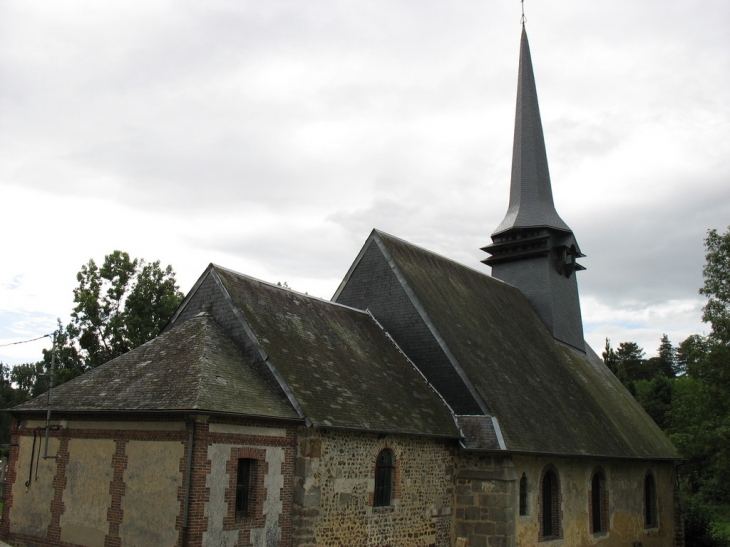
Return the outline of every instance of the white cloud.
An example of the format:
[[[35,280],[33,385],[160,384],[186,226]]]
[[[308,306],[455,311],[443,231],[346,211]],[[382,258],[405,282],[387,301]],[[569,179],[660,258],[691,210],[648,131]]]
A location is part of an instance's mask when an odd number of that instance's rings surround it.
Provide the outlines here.
[[[114,249],[174,266],[183,290],[188,290],[210,261],[326,298],[331,295],[372,228],[378,228],[483,270],[481,248],[507,209],[519,32],[519,3],[367,2],[169,2],[4,2],[0,8],[0,194],[5,234],[0,240],[0,341],[45,332],[56,316],[68,320],[76,271],[91,257],[98,261]],[[703,236],[708,228],[725,229],[729,217],[730,106],[724,98],[730,83],[730,45],[725,23],[730,17],[730,4],[717,0],[704,4],[618,1],[601,5],[569,0],[557,7],[534,3],[525,6],[557,207],[588,256],[579,279],[590,342],[635,340],[652,351],[664,331],[675,341],[703,329],[699,316]]]

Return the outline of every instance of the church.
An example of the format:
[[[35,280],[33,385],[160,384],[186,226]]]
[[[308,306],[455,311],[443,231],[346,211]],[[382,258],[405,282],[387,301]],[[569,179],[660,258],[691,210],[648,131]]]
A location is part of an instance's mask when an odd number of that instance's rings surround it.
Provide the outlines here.
[[[584,340],[577,279],[582,254],[575,235],[555,210],[528,39],[522,28],[509,209],[483,249],[492,276],[376,229],[369,235],[330,302],[210,264],[160,335],[155,339],[53,390],[50,419],[45,395],[13,408],[12,444],[0,536],[13,546],[298,547],[447,547],[604,546],[651,547],[684,545],[675,468],[681,459],[672,444]]]

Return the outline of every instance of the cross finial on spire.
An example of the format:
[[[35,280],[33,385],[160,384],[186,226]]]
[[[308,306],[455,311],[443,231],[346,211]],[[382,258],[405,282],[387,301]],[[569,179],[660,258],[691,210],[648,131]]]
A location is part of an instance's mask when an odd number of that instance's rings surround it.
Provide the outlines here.
[[[524,28],[526,21],[526,19],[524,11],[524,0],[520,0],[521,2],[522,13],[520,23],[521,21],[521,24]]]

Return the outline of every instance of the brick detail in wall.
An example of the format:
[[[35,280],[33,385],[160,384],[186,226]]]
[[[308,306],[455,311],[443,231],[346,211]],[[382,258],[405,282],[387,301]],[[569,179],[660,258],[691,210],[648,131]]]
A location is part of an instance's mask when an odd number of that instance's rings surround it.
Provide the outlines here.
[[[64,511],[63,494],[67,484],[66,469],[70,456],[68,447],[70,439],[113,439],[117,443],[109,465],[113,475],[109,485],[111,500],[107,513],[109,528],[104,547],[117,547],[125,542],[120,536],[120,525],[124,520],[122,502],[125,492],[124,473],[127,466],[126,448],[129,441],[179,441],[185,449],[178,468],[182,480],[177,495],[180,505],[180,512],[174,524],[178,534],[177,547],[202,547],[202,537],[208,526],[208,519],[205,513],[205,504],[209,499],[209,490],[205,485],[210,466],[207,456],[208,447],[213,444],[235,445],[231,450],[231,462],[240,457],[252,457],[263,460],[257,473],[259,485],[256,495],[261,502],[256,501],[257,517],[249,521],[247,530],[240,534],[238,545],[251,545],[250,529],[261,526],[264,518],[263,503],[266,497],[264,479],[269,464],[265,460],[266,449],[283,450],[284,456],[280,466],[284,484],[279,493],[281,512],[278,522],[281,532],[277,547],[290,547],[292,543],[292,502],[296,433],[294,427],[277,422],[277,428],[285,432],[285,436],[277,437],[222,433],[210,433],[207,421],[203,420],[194,423],[195,430],[187,541],[182,530],[189,430],[137,430],[63,429],[51,433],[52,438],[58,438],[60,442],[53,486],[54,494],[51,504],[51,520],[46,537],[27,536],[20,534],[10,534],[8,516],[13,504],[13,489],[23,487],[24,478],[18,476],[17,464],[18,447],[11,447],[2,520],[0,524],[0,537],[14,545],[41,547],[78,547],[74,544],[60,541],[60,518]],[[99,415],[89,417],[101,421],[159,422],[165,420],[158,417],[140,417]],[[218,420],[236,425],[263,427],[272,424],[254,420],[231,420]],[[33,430],[18,430],[16,419],[12,427],[12,443],[17,445],[20,436],[33,436]],[[233,495],[229,516],[233,516],[235,497],[235,471],[229,488],[226,492],[226,504]],[[247,523],[226,521],[227,527],[243,529]],[[170,420],[180,422],[182,417],[176,416]]]
[[[18,419],[13,419],[11,426],[11,435],[8,462],[8,471],[6,477],[6,484],[4,494],[2,516],[0,523],[0,538],[8,538],[9,534],[9,514],[13,504],[13,486],[17,483],[20,488],[22,481],[18,479],[17,466],[17,462],[19,450],[18,443],[19,443],[18,426]]]
[[[52,544],[59,544],[61,532],[60,523],[60,517],[64,510],[63,493],[67,482],[66,475],[66,467],[69,461],[68,442],[68,437],[61,437],[60,444],[56,459],[56,474],[54,478],[54,496],[51,505],[51,510],[52,518],[49,526],[47,535],[48,541]]]
[[[262,437],[229,433],[215,433],[210,431],[208,422],[196,422],[192,464],[188,539],[187,546],[192,547],[202,546],[210,525],[209,516],[206,512],[206,506],[211,500],[211,490],[207,481],[213,464],[209,458],[209,448],[214,445],[226,445],[230,447],[225,467],[228,476],[224,494],[224,501],[227,505],[221,531],[229,537],[237,535],[235,546],[252,546],[251,531],[263,528],[265,521],[264,505],[266,498],[266,476],[269,470],[269,465],[265,458],[267,448],[281,448],[284,452],[284,459],[281,466],[284,486],[280,489],[281,511],[278,521],[280,532],[278,547],[290,547],[292,543],[292,505],[295,450],[295,429],[286,427],[286,437]],[[254,472],[256,484],[253,503],[255,515],[235,519],[235,492],[238,457],[256,459],[258,464]],[[222,423],[257,426],[265,425],[260,422],[250,421],[218,420]],[[281,429],[283,424],[277,424]]]
[[[122,498],[125,491],[124,474],[127,464],[126,446],[127,440],[116,440],[116,449],[111,462],[113,473],[112,480],[109,485],[109,489],[111,496],[111,506],[107,513],[107,519],[109,523],[109,532],[105,539],[105,547],[121,547],[121,539],[119,535],[119,529],[120,525],[123,521],[123,511],[121,507]]]

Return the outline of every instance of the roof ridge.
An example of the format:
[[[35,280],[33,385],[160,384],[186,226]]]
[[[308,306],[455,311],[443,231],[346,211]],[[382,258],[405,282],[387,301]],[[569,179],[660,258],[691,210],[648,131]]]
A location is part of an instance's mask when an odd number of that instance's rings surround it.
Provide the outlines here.
[[[513,285],[477,269],[436,252],[408,241],[399,237],[377,229],[373,229],[372,231],[382,238],[382,236],[389,238],[434,256],[438,258],[454,264],[460,267],[464,268],[481,275],[486,278],[505,285],[515,288],[518,288]]]

